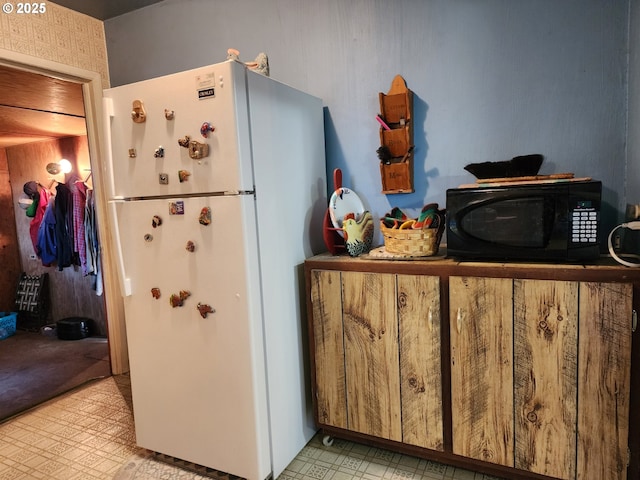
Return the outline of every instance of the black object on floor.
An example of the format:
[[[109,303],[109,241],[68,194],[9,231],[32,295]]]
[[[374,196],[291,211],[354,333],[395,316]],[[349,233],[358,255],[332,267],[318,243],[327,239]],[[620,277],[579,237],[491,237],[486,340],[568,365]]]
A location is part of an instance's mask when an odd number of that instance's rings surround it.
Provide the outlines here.
[[[76,317],[69,317],[56,322],[57,337],[62,340],[78,340],[90,336],[91,332],[90,323],[91,325],[91,320],[86,318]]]
[[[45,324],[49,314],[49,280],[48,273],[44,273],[40,275],[28,275],[23,272],[19,279],[15,299],[15,309],[18,313],[17,329],[37,332]]]

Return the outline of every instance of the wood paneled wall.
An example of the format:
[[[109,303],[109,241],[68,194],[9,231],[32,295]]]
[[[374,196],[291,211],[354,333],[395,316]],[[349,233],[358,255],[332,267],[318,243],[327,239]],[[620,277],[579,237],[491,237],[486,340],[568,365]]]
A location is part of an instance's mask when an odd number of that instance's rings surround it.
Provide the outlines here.
[[[7,158],[5,149],[0,149],[0,263],[0,310],[5,312],[14,310],[15,293],[18,279],[21,269],[17,239],[16,225],[15,220],[10,180]]]
[[[54,322],[67,317],[85,317],[94,320],[97,335],[107,335],[104,301],[103,296],[98,296],[94,290],[96,275],[84,275],[79,267],[69,267],[59,271],[57,266],[44,267],[39,259],[33,259],[34,250],[29,233],[29,227],[31,220],[18,205],[18,200],[23,192],[23,185],[29,181],[35,181],[50,189],[55,194],[55,181],[65,182],[75,174],[81,179],[87,178],[90,170],[90,163],[87,136],[65,138],[54,141],[37,142],[7,148],[6,153],[12,193],[20,263],[23,271],[31,275],[49,272],[51,304],[49,322]],[[62,157],[68,159],[74,167],[72,172],[66,176],[59,174],[54,177],[46,172],[47,163],[59,161]],[[91,186],[90,178],[87,184]],[[0,277],[5,273],[0,271]]]

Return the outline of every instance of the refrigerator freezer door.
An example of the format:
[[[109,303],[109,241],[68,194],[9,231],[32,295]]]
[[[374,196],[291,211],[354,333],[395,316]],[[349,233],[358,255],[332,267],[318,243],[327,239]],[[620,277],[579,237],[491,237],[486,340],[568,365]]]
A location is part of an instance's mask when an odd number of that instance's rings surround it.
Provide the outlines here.
[[[253,190],[246,92],[246,73],[244,65],[231,61],[105,90],[104,94],[106,134],[110,160],[110,197],[139,197]]]
[[[255,227],[255,199],[249,195],[198,197],[117,202],[115,206],[121,233],[125,274],[131,281],[131,295],[124,298],[137,444],[146,448],[249,479],[262,480],[270,474],[268,419]]]

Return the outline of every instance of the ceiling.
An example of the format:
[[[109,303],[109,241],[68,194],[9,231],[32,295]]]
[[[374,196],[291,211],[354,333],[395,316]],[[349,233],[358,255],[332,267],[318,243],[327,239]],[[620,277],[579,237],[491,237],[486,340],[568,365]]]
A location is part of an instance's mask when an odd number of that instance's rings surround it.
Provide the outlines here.
[[[109,19],[141,8],[161,1],[163,0],[50,0],[51,2],[104,21]]]
[[[82,89],[83,85],[28,72],[0,66],[0,149],[22,144],[74,136],[83,136],[87,134]]]

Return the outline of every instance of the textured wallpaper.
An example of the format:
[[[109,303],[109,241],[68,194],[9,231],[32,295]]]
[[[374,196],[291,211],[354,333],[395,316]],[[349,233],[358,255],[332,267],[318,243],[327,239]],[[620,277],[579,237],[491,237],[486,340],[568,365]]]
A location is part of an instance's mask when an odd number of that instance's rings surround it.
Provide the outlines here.
[[[0,1],[2,8],[0,15],[0,48],[57,62],[100,73],[104,89],[110,86],[104,29],[102,21],[49,2],[33,3],[28,5],[37,5],[44,13],[28,13],[17,11],[20,7],[28,4],[12,1]]]

